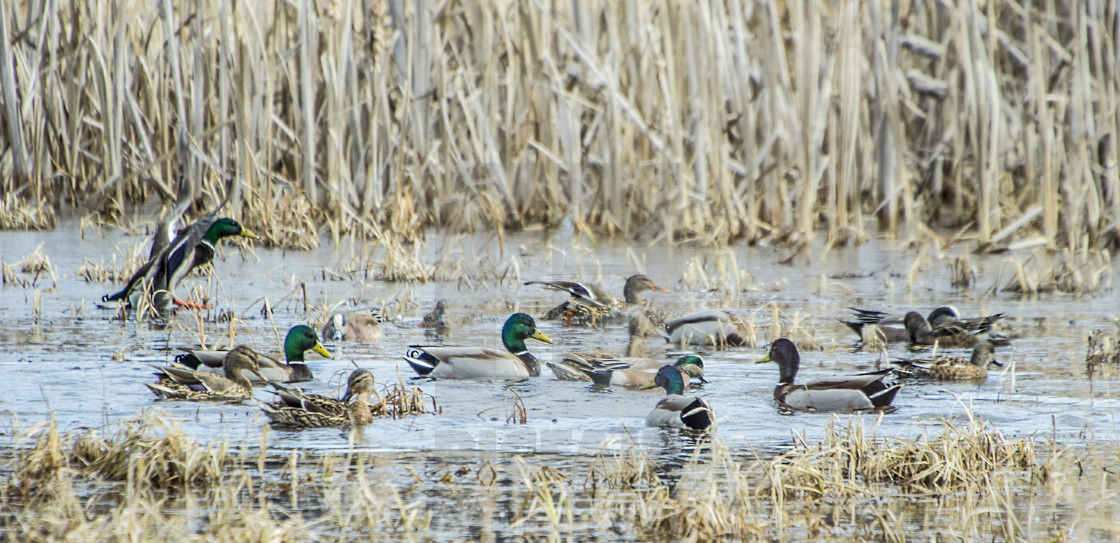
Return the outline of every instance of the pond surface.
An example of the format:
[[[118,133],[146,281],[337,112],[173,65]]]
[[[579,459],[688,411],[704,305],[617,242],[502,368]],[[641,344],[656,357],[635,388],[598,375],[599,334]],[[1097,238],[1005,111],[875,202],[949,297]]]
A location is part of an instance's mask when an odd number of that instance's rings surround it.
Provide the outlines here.
[[[0,372],[8,384],[0,408],[28,426],[53,415],[62,429],[97,426],[153,408],[163,409],[203,441],[219,438],[257,446],[266,420],[256,406],[157,401],[142,383],[153,380],[151,365],[171,360],[178,347],[199,345],[201,325],[209,342],[228,347],[229,321],[215,318],[220,313],[236,316],[236,341],[276,352],[287,327],[299,323],[322,324],[322,308],[349,301],[362,309],[389,302],[383,340],[370,344],[325,342],[335,359],[310,362],[317,379],[303,388],[330,393],[354,365],[372,370],[380,383],[414,376],[401,356],[409,344],[500,344],[497,333],[508,314],[519,310],[538,316],[563,300],[566,294],[520,283],[525,280],[572,277],[598,281],[618,296],[627,275],[641,271],[672,292],[645,294],[655,306],[679,315],[710,307],[730,308],[758,328],[758,347],[703,352],[709,384],[692,393],[705,396],[720,418],[719,436],[733,448],[782,449],[798,434],[813,443],[831,420],[872,415],[779,412],[771,394],[778,377],[776,364],[755,365],[779,329],[802,346],[801,379],[873,370],[879,355],[848,349],[855,337],[838,319],[848,317],[847,306],[877,308],[899,313],[953,304],[966,316],[1003,312],[1005,328],[1019,337],[996,353],[1005,366],[982,383],[912,383],[903,389],[879,427],[884,436],[914,437],[943,418],[973,412],[1007,435],[1053,434],[1059,441],[1120,440],[1116,419],[1115,376],[1089,375],[1085,364],[1086,338],[1095,327],[1112,331],[1118,302],[1112,291],[1093,296],[991,294],[1014,274],[1014,262],[1029,255],[970,256],[980,278],[970,291],[952,288],[948,264],[965,250],[957,245],[939,255],[928,248],[906,249],[890,239],[825,251],[818,246],[782,265],[793,254],[786,248],[737,246],[727,250],[573,242],[569,231],[508,234],[501,246],[495,237],[432,234],[419,254],[442,269],[462,268],[460,280],[422,283],[376,281],[385,254],[358,243],[301,252],[257,248],[247,252],[225,243],[215,277],[191,276],[178,292],[199,284],[216,307],[197,318],[185,310],[166,325],[115,319],[115,311],[96,308],[94,302],[120,285],[85,281],[76,274],[85,259],[120,266],[121,253],[147,243],[145,236],[87,230],[82,241],[76,224],[45,233],[0,232],[0,258],[10,266],[42,244],[55,274],[40,274],[33,286],[0,288]],[[644,417],[659,395],[619,389],[594,393],[584,384],[558,381],[542,366],[542,377],[512,384],[529,412],[525,426],[505,423],[513,401],[505,382],[416,381],[442,408],[442,415],[376,420],[353,446],[374,451],[457,450],[587,454],[620,437],[655,453],[679,437],[673,432],[645,428]],[[627,339],[624,322],[594,329],[537,321],[555,345],[529,341],[529,348],[544,362],[571,350],[599,347],[622,351]],[[350,447],[338,429],[268,432],[270,447],[328,449]],[[472,317],[470,322],[439,337],[417,325],[438,299],[447,299],[452,317]],[[671,360],[663,341],[649,340],[650,355]],[[738,269],[739,292],[729,291],[730,269]],[[266,299],[274,314],[271,320],[262,311]],[[926,256],[916,272],[914,262],[920,254]]]

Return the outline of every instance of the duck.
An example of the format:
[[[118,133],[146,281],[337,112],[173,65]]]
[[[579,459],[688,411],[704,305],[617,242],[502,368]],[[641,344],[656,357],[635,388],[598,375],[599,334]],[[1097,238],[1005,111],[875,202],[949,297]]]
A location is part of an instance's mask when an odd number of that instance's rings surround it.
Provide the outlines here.
[[[687,430],[711,432],[716,430],[717,425],[714,413],[701,398],[683,396],[685,385],[684,373],[675,366],[663,366],[657,373],[651,383],[646,384],[641,388],[648,389],[659,387],[664,388],[666,396],[659,401],[646,417],[646,425],[656,427],[667,427]]]
[[[127,307],[136,307],[141,296],[150,293],[153,297],[153,304],[161,314],[170,311],[172,304],[182,307],[197,309],[208,308],[204,305],[180,300],[174,297],[173,292],[180,282],[196,268],[212,262],[217,245],[221,239],[237,236],[255,240],[259,238],[256,234],[244,228],[233,218],[217,218],[214,211],[184,229],[180,229],[173,240],[169,240],[170,223],[162,223],[154,239],[148,261],[135,272],[123,289],[115,293],[102,296],[101,301],[105,303],[119,301],[125,301]]]
[[[439,379],[515,379],[540,376],[539,361],[526,349],[525,340],[530,338],[552,344],[551,339],[537,329],[534,319],[526,313],[515,313],[508,318],[502,328],[502,340],[504,349],[476,346],[430,346],[412,345],[403,358],[420,377]]]
[[[987,378],[988,372],[987,368],[988,364],[1003,365],[995,360],[995,346],[989,341],[979,341],[974,347],[970,358],[965,358],[945,355],[918,359],[895,359],[891,363],[901,367],[903,374],[907,376],[926,377],[942,380],[982,380]]]
[[[589,381],[601,386],[641,387],[653,381],[657,371],[666,364],[660,361],[647,358],[579,360],[565,357],[559,364],[547,363],[559,380],[582,381]],[[691,354],[680,357],[672,364],[684,373],[686,390],[693,380],[703,384],[707,382],[704,378],[704,359],[698,355]],[[560,377],[565,372],[573,374]]]
[[[569,352],[558,361],[546,363],[558,380],[569,381],[588,381],[592,380],[581,369],[595,370],[607,367],[635,367],[643,369],[655,370],[665,364],[661,361],[645,357],[644,339],[651,330],[656,334],[656,329],[642,314],[631,318],[628,327],[628,344],[623,354],[619,355],[609,350],[600,348],[588,350]]]
[[[420,323],[420,327],[424,328],[435,329],[440,333],[445,332],[451,329],[474,324],[479,321],[479,315],[475,314],[455,317],[448,315],[448,304],[446,300],[442,299],[436,301],[434,309],[423,316]]]
[[[435,308],[430,312],[424,315],[422,318],[420,326],[424,328],[444,328],[449,327],[448,319],[446,314],[447,310],[447,304],[444,299],[437,300]]]
[[[993,314],[976,320],[962,321],[944,321],[938,326],[933,326],[929,320],[917,312],[911,311],[905,315],[903,321],[909,337],[909,344],[913,346],[924,346],[936,343],[941,347],[950,348],[958,347],[965,348],[971,348],[981,341],[993,341],[990,333],[992,324],[1002,318],[1002,313]],[[1001,337],[1001,341],[1006,339]]]
[[[307,325],[296,325],[289,330],[284,341],[285,363],[271,356],[255,353],[259,364],[259,373],[262,381],[283,382],[291,383],[309,381],[315,377],[303,358],[306,351],[312,350],[326,358],[332,358],[332,354],[322,346],[314,330]],[[176,362],[190,369],[202,371],[213,371],[224,366],[224,362],[233,351],[190,349],[182,348],[186,353],[176,356]],[[247,346],[243,349],[253,350]]]
[[[333,313],[321,329],[322,338],[337,341],[369,342],[379,340],[382,336],[382,315],[377,311],[368,312],[354,311]]]
[[[350,374],[347,383],[347,391],[341,400],[315,394],[305,393],[297,388],[290,388],[277,384],[272,384],[281,401],[270,403],[257,402],[273,425],[309,428],[338,427],[347,425],[360,426],[373,422],[373,416],[368,402],[374,391],[375,380],[372,373],[365,369],[357,369]]]
[[[903,343],[911,342],[911,329],[906,327],[906,318],[900,318],[882,311],[848,307],[857,316],[855,321],[840,321],[851,329],[865,342]],[[934,309],[923,319],[919,313],[910,317],[911,328],[917,330],[923,329],[927,324],[931,331],[942,330],[939,334],[951,335],[962,329],[968,332],[975,332],[981,329],[990,330],[992,324],[1002,317],[1002,313],[971,319],[962,319],[958,310],[952,306],[942,306]],[[988,331],[991,340],[998,344],[1010,344],[1007,337]]]
[[[223,362],[224,375],[201,371],[197,371],[175,363],[165,367],[153,366],[157,370],[158,382],[144,384],[161,399],[198,401],[238,401],[251,398],[253,389],[252,381],[246,373],[254,374],[260,377],[257,356],[250,348],[239,346],[228,353]]]
[[[570,299],[546,313],[543,320],[562,320],[572,323],[599,323],[615,316],[620,302],[610,295],[599,285],[574,281],[536,281],[526,281],[524,285],[539,284],[552,289],[567,291],[571,295]],[[668,290],[658,286],[647,275],[636,274],[629,277],[624,284],[622,305],[628,306],[643,306],[642,293],[647,291],[668,292]]]
[[[848,376],[841,376],[817,379],[804,384],[795,384],[795,378],[799,368],[799,353],[795,344],[787,338],[779,338],[771,344],[769,354],[755,363],[773,362],[778,364],[780,371],[779,383],[773,391],[774,398],[782,405],[795,410],[840,411],[888,408],[903,385],[899,384],[888,386],[882,380],[892,373],[891,369]]]
[[[741,318],[725,310],[709,310],[666,321],[663,336],[669,343],[680,345],[710,345],[715,347],[744,346],[748,343],[743,334],[743,324]]]

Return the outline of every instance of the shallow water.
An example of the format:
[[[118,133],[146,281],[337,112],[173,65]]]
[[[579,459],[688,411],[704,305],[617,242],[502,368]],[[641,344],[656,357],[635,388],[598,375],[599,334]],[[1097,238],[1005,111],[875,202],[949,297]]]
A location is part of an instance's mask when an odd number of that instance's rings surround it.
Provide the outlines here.
[[[414,375],[401,356],[409,344],[451,343],[500,345],[497,331],[513,310],[540,315],[564,299],[563,293],[520,284],[523,280],[573,276],[602,281],[609,292],[620,293],[625,277],[640,270],[672,292],[645,294],[655,306],[681,314],[709,307],[729,308],[758,326],[759,347],[703,352],[710,383],[692,393],[706,397],[719,418],[718,438],[743,455],[786,449],[797,434],[812,444],[831,421],[862,417],[870,424],[876,415],[780,412],[770,394],[778,378],[775,364],[754,365],[779,327],[788,332],[793,318],[801,325],[792,337],[803,347],[800,379],[872,370],[879,356],[847,348],[856,337],[836,319],[847,317],[846,306],[882,308],[899,314],[953,303],[966,316],[1003,312],[1008,329],[1020,337],[996,353],[1005,366],[982,383],[911,383],[897,396],[895,411],[882,417],[878,435],[910,438],[970,411],[1008,436],[1045,435],[1070,444],[1091,440],[1120,441],[1113,390],[1116,376],[1089,375],[1085,366],[1086,337],[1093,328],[1112,330],[1117,298],[1110,291],[1096,296],[990,294],[992,285],[1010,279],[1015,256],[970,256],[982,279],[970,292],[951,288],[948,263],[964,249],[955,247],[940,256],[931,251],[911,290],[907,286],[918,252],[887,239],[825,252],[818,245],[786,266],[789,249],[739,246],[726,251],[571,242],[570,233],[537,231],[507,236],[502,248],[492,236],[431,236],[424,253],[429,262],[460,262],[469,279],[426,283],[387,283],[375,280],[376,268],[349,274],[362,279],[335,280],[336,272],[352,267],[363,248],[349,244],[300,253],[258,248],[243,252],[226,245],[212,280],[196,275],[183,285],[204,285],[216,309],[201,313],[207,341],[228,347],[229,322],[214,318],[220,313],[236,315],[236,340],[274,352],[288,326],[320,318],[315,309],[350,300],[362,309],[398,299],[382,340],[371,344],[325,342],[335,359],[310,362],[317,379],[301,387],[329,393],[354,365],[372,370],[381,383]],[[151,367],[173,358],[177,347],[199,345],[199,321],[184,311],[169,323],[122,321],[92,303],[120,285],[87,282],[75,276],[84,259],[110,260],[115,252],[147,241],[112,230],[77,243],[75,224],[44,233],[0,232],[0,257],[10,266],[43,242],[57,279],[41,274],[34,287],[0,288],[0,372],[8,382],[0,407],[24,427],[53,415],[62,429],[99,426],[158,407],[203,441],[221,439],[250,446],[260,445],[266,420],[256,406],[157,401],[142,383],[153,380]],[[619,389],[594,393],[584,384],[557,381],[542,365],[543,377],[520,382],[416,381],[442,410],[442,415],[377,420],[362,432],[352,447],[370,452],[438,451],[435,468],[481,453],[506,452],[580,456],[635,444],[663,462],[687,458],[692,448],[676,432],[645,428],[644,417],[659,395]],[[621,350],[627,341],[624,323],[591,329],[537,321],[555,345],[529,341],[529,348],[544,362],[570,350],[598,347]],[[270,449],[350,450],[347,436],[336,429],[290,431],[273,429],[266,434]],[[420,318],[440,298],[449,300],[452,317],[475,316],[471,323],[439,337],[417,326]],[[727,265],[731,256],[743,272],[740,293],[719,288],[720,261]],[[505,388],[516,389],[529,413],[527,425],[506,424],[511,399]],[[672,359],[661,341],[647,342],[651,355]],[[265,298],[273,310],[273,321],[261,314]],[[809,348],[808,335],[823,349]]]

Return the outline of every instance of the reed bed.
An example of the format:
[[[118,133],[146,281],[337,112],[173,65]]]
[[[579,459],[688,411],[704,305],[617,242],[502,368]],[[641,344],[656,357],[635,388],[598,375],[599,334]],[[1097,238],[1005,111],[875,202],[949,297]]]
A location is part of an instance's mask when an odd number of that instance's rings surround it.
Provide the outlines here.
[[[500,232],[568,220],[578,232],[690,243],[771,242],[803,247],[819,233],[831,244],[864,241],[875,224],[889,234],[910,239],[926,225],[967,229],[983,251],[1042,245],[1048,249],[1117,247],[1120,229],[1120,79],[1115,76],[1118,9],[1114,2],[895,2],[606,2],[446,2],[435,4],[380,0],[263,5],[205,0],[188,4],[16,1],[0,9],[0,88],[6,122],[0,142],[0,228],[50,228],[67,209],[97,213],[107,223],[131,220],[144,206],[164,205],[184,196],[200,211],[217,207],[265,236],[265,243],[294,248],[314,247],[323,235],[422,239],[424,226]]]
[[[683,442],[684,453],[652,455],[620,442],[608,443],[598,456],[580,457],[457,454],[435,464],[427,456],[335,451],[269,450],[265,433],[260,449],[231,449],[225,442],[199,445],[153,411],[113,428],[60,433],[51,421],[14,434],[0,485],[0,531],[6,538],[31,541],[65,539],[116,540],[127,534],[156,540],[231,541],[246,538],[339,540],[462,537],[464,530],[493,537],[592,537],[622,540],[801,540],[812,538],[902,541],[921,533],[965,540],[1105,539],[1118,536],[1116,445],[1097,443],[1070,448],[1044,437],[1010,438],[972,416],[926,428],[917,439],[878,437],[878,423],[834,422],[821,443],[807,443],[795,435],[793,447],[766,453],[718,441]]]

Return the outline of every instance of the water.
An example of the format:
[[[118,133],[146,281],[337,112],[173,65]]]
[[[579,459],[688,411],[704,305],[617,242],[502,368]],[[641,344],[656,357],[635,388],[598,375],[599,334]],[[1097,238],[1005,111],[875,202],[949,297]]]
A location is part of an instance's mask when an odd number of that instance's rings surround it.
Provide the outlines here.
[[[800,379],[873,370],[879,356],[849,349],[854,335],[836,319],[848,317],[847,306],[885,309],[899,314],[953,303],[966,317],[999,312],[1017,339],[996,353],[1005,366],[981,383],[911,383],[895,398],[896,411],[882,417],[879,436],[913,438],[969,411],[1008,436],[1047,435],[1067,444],[1120,440],[1114,395],[1115,375],[1090,375],[1085,365],[1086,338],[1095,327],[1111,331],[1117,299],[1112,292],[1082,297],[1054,294],[1023,297],[991,289],[1012,277],[1015,256],[970,256],[982,279],[971,291],[951,288],[948,264],[963,249],[955,248],[942,255],[884,240],[826,251],[817,245],[785,266],[790,250],[772,247],[735,247],[726,251],[571,242],[570,233],[538,231],[506,236],[503,247],[491,236],[448,236],[432,233],[422,255],[442,270],[464,269],[465,279],[425,283],[374,281],[380,256],[369,270],[353,269],[368,248],[350,244],[305,253],[257,248],[243,253],[226,245],[213,279],[195,275],[182,286],[202,285],[216,307],[200,321],[184,311],[168,324],[119,320],[93,302],[120,285],[86,282],[75,275],[84,260],[110,260],[114,252],[144,242],[141,236],[88,232],[81,242],[73,224],[46,233],[0,232],[0,256],[9,266],[42,243],[56,275],[40,274],[34,286],[0,288],[0,373],[8,383],[0,404],[13,426],[28,426],[53,416],[63,430],[102,426],[149,409],[161,409],[201,441],[226,440],[253,448],[261,443],[266,420],[257,406],[157,401],[143,384],[153,380],[151,365],[170,361],[179,346],[198,346],[202,326],[207,340],[227,347],[231,324],[217,314],[234,315],[237,340],[276,353],[286,328],[319,316],[317,309],[350,300],[363,309],[396,299],[406,309],[384,327],[384,339],[373,344],[324,343],[336,356],[330,360],[310,359],[317,380],[300,385],[315,392],[331,393],[355,365],[372,370],[380,382],[408,381],[414,374],[401,357],[409,344],[500,344],[498,333],[505,318],[515,310],[540,315],[564,299],[563,293],[520,284],[523,280],[568,277],[597,279],[618,296],[626,276],[641,270],[671,292],[645,294],[657,307],[681,314],[709,307],[728,308],[759,326],[759,347],[704,352],[709,383],[693,393],[707,398],[719,417],[718,437],[737,455],[767,454],[789,448],[796,436],[813,444],[833,420],[845,425],[855,416],[870,424],[876,415],[780,412],[771,395],[778,373],[775,364],[756,365],[777,328],[800,324],[792,337],[803,347]],[[270,449],[317,451],[359,450],[384,454],[388,463],[425,461],[434,477],[458,464],[512,460],[504,453],[530,453],[554,463],[581,462],[605,449],[637,446],[662,463],[677,464],[692,453],[692,445],[674,431],[646,428],[643,420],[659,394],[618,389],[595,393],[585,384],[558,381],[542,366],[543,377],[520,382],[417,381],[443,412],[439,415],[377,420],[352,438],[336,429],[269,430],[266,438]],[[623,349],[628,339],[623,323],[593,330],[537,321],[555,345],[529,341],[529,348],[544,362],[571,350],[594,348]],[[448,300],[452,317],[473,316],[472,322],[438,337],[417,324],[440,298]],[[719,288],[720,264],[741,269],[740,293]],[[527,425],[507,424],[513,398],[506,388],[515,389],[528,411]],[[651,356],[674,359],[659,341],[647,342]],[[907,285],[919,253],[927,255],[911,290]],[[274,319],[261,311],[267,301]]]
[[[309,253],[258,249],[243,254],[227,246],[210,289],[216,302],[204,326],[207,340],[220,342],[231,325],[211,318],[223,310],[237,316],[236,339],[275,353],[287,327],[305,321],[302,282],[311,309],[354,299],[362,309],[395,298],[415,302],[400,320],[385,324],[383,340],[374,344],[326,343],[336,358],[311,362],[318,379],[303,388],[328,393],[354,365],[372,370],[381,383],[414,376],[400,356],[411,343],[499,344],[498,329],[513,310],[539,315],[564,299],[562,293],[520,284],[522,280],[573,276],[600,277],[608,291],[620,293],[623,280],[638,268],[673,292],[645,294],[656,306],[681,314],[711,306],[729,308],[759,325],[761,346],[704,353],[710,382],[696,393],[708,399],[720,418],[722,439],[761,447],[788,443],[792,431],[816,439],[833,415],[812,413],[781,414],[771,398],[778,367],[752,364],[772,338],[774,304],[786,319],[797,316],[823,350],[806,349],[805,334],[792,336],[802,347],[801,379],[871,370],[879,356],[845,349],[855,336],[839,322],[849,306],[884,308],[898,313],[953,303],[965,316],[1001,312],[1018,339],[996,352],[1007,371],[994,371],[984,383],[917,383],[906,386],[894,403],[899,409],[884,420],[883,429],[898,436],[910,436],[941,417],[961,414],[966,407],[1009,435],[1053,434],[1061,438],[1118,439],[1111,379],[1088,375],[1084,361],[1085,339],[1093,328],[1110,329],[1116,298],[1111,292],[1096,297],[980,295],[989,285],[983,281],[971,292],[949,288],[948,266],[934,260],[920,274],[911,292],[906,285],[916,254],[886,240],[815,254],[789,265],[777,264],[789,255],[785,248],[737,247],[730,252],[751,278],[737,297],[681,281],[692,259],[716,263],[716,252],[687,248],[600,246],[574,249],[562,233],[533,232],[507,238],[503,251],[491,237],[455,237],[451,240],[470,272],[514,262],[521,275],[475,282],[385,283],[369,279],[333,280],[327,271],[347,269],[362,247],[325,247]],[[74,275],[84,259],[107,260],[118,249],[144,240],[106,231],[104,239],[90,232],[76,245],[73,225],[44,233],[0,233],[0,254],[9,265],[43,243],[58,280],[40,275],[35,287],[0,289],[0,319],[8,333],[0,335],[0,365],[11,390],[0,406],[29,424],[52,414],[63,427],[97,426],[156,406],[168,412],[204,439],[221,438],[258,443],[263,418],[254,405],[157,402],[142,383],[152,380],[150,364],[164,363],[182,346],[199,345],[198,322],[186,311],[166,326],[113,319],[114,312],[96,308],[92,302],[119,285],[85,282]],[[658,395],[619,389],[594,394],[584,384],[556,381],[545,367],[542,378],[513,384],[528,410],[528,425],[507,425],[508,382],[422,381],[421,388],[437,400],[443,415],[375,421],[362,445],[378,449],[585,452],[620,434],[657,447],[662,432],[644,428],[644,416]],[[627,339],[623,323],[592,330],[541,320],[538,325],[556,344],[529,341],[529,348],[544,362],[570,350],[600,347],[622,351]],[[440,338],[417,326],[420,317],[441,298],[449,300],[452,316],[477,315],[473,322]],[[335,429],[271,433],[273,447],[340,447]],[[983,278],[1007,268],[1007,257],[971,257]],[[445,255],[435,234],[428,244],[430,262]],[[649,342],[650,354],[672,360],[658,340]],[[265,296],[274,310],[274,323],[260,312]],[[705,271],[712,285],[720,275],[711,265]],[[197,275],[184,285],[206,283]],[[37,296],[42,318],[34,316]]]

